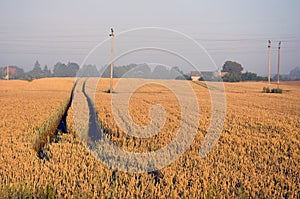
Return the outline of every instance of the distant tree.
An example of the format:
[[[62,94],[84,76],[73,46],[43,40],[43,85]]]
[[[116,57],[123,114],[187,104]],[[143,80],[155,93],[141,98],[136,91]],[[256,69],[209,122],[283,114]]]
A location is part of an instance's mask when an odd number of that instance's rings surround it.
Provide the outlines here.
[[[241,81],[257,81],[257,77],[258,77],[256,73],[248,72],[244,72],[246,73],[242,73],[241,79],[243,80]]]
[[[78,70],[80,71],[78,71],[76,76],[79,77],[99,77],[100,75],[100,74],[95,65],[84,65],[83,67]]]
[[[111,66],[107,65],[103,67],[102,67],[99,72],[101,77],[106,78],[110,77],[110,67]]]
[[[28,72],[28,76],[32,79],[40,78],[44,77],[44,75],[43,70],[42,70],[38,61],[36,61],[32,70]]]
[[[115,66],[113,72],[113,77],[116,78],[122,78],[120,77],[129,78],[149,78],[151,75],[151,71],[150,67],[146,64],[128,64],[130,65],[119,66]],[[106,66],[101,69],[100,70],[101,77],[106,77],[106,78],[110,77],[110,65]]]
[[[113,77],[116,78],[121,78],[126,73],[137,66],[137,64],[128,64],[130,65],[118,66],[114,66],[113,71]],[[104,66],[100,71],[101,77],[104,77],[109,78],[110,76],[110,65],[106,65],[108,66]]]
[[[136,68],[135,67],[133,71],[135,72],[135,75],[136,73],[135,77],[140,78],[150,78],[151,76],[151,72],[152,74],[151,68],[146,64],[139,64]]]
[[[135,68],[137,68],[138,65],[136,64],[128,64],[130,65],[118,66],[120,67],[115,67],[114,70],[113,76],[119,78],[123,77],[125,74]]]
[[[240,82],[242,79],[242,75],[238,73],[227,73],[227,74],[223,76],[223,81],[226,82]]]
[[[147,78],[151,77],[151,71],[150,67],[146,64],[130,64],[129,67],[125,68],[126,69],[125,73],[120,77],[129,78]]]
[[[64,64],[60,62],[59,62],[55,64],[53,70],[53,75],[56,77],[63,77],[67,76],[67,66]]]
[[[152,73],[151,78],[156,79],[170,79],[169,72],[169,71],[166,67],[161,65],[157,65],[154,69]]]
[[[69,62],[67,65],[68,72],[68,76],[71,77],[75,77],[77,72],[78,71],[80,67],[77,63]]]
[[[77,63],[73,63],[69,62],[67,65],[63,63],[59,62],[56,64],[55,65],[53,71],[53,75],[56,77],[75,77],[77,72],[79,69],[79,65]]]
[[[267,77],[257,76],[256,82],[257,81],[268,81],[268,78]]]
[[[223,66],[222,71],[223,72],[233,73],[242,74],[240,73],[244,70],[243,69],[242,65],[236,62],[232,61],[226,61]]]
[[[191,76],[189,75],[183,74],[178,76],[174,79],[179,80],[192,80]]]
[[[46,77],[51,77],[51,75],[52,75],[50,70],[48,69],[47,65],[45,65],[43,71],[43,76]]]
[[[113,77],[116,78],[135,78],[166,79],[190,79],[189,75],[184,75],[182,71],[178,67],[174,67],[169,70],[167,67],[160,65],[155,66],[154,70],[152,72],[150,66],[146,64],[128,64],[130,65],[119,66],[115,66],[113,72]],[[106,78],[110,77],[110,66],[108,65],[100,69],[100,73],[101,77],[106,77]]]
[[[32,69],[37,70],[41,70],[40,64],[39,63],[37,59],[34,65],[34,68]]]
[[[176,79],[178,76],[178,78],[183,77],[184,73],[178,68],[180,67],[172,67],[169,73],[169,78],[172,79]]]
[[[289,74],[289,78],[292,80],[300,80],[300,67],[295,67],[297,68],[292,69]]]
[[[232,61],[226,61],[223,66],[222,71],[222,72],[226,72],[228,73],[223,76],[223,81],[234,82],[238,82],[242,80],[242,73],[243,69],[242,65],[236,62]]]

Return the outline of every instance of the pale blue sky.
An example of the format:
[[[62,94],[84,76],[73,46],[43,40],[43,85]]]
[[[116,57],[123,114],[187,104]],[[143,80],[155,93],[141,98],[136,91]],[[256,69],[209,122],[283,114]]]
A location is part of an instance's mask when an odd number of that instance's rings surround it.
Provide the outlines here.
[[[240,62],[246,70],[263,74],[267,74],[267,39],[273,40],[272,50],[272,73],[277,72],[277,44],[279,40],[283,40],[281,62],[282,72],[286,73],[296,66],[300,66],[300,11],[300,0],[270,0],[262,1],[256,0],[240,1],[236,0],[218,1],[186,1],[172,0],[160,1],[156,0],[152,1],[134,0],[127,1],[65,0],[40,1],[34,0],[21,1],[17,0],[0,0],[0,67],[9,64],[15,64],[27,70],[31,68],[37,58],[43,67],[46,63],[50,68],[58,61],[66,62],[71,61],[81,63],[89,51],[100,42],[107,39],[110,27],[115,27],[116,33],[133,28],[148,26],[153,26],[173,29],[189,35],[206,48],[217,65],[221,66],[225,60],[234,60]],[[156,36],[159,41],[172,45],[178,39]],[[184,52],[196,57],[198,52],[191,49]],[[127,62],[140,62],[135,57],[131,56]],[[126,42],[137,42],[129,37]],[[169,65],[180,65],[169,60]],[[101,59],[105,61],[107,55],[103,54]],[[106,64],[100,61],[96,64]]]

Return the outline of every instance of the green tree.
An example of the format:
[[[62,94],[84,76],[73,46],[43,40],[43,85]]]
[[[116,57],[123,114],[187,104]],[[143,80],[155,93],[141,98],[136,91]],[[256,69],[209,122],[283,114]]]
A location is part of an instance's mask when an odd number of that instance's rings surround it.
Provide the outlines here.
[[[246,73],[243,73],[241,77],[242,81],[257,81],[258,77],[256,73],[248,72],[244,72]]]
[[[241,74],[241,73],[243,69],[242,65],[236,62],[232,61],[226,61],[223,66],[222,71],[223,72],[234,73]]]
[[[242,78],[241,74],[235,73],[227,73],[227,74],[223,76],[223,81],[226,82],[239,82],[243,79]]]
[[[223,66],[222,71],[228,73],[224,75],[223,80],[223,81],[234,82],[238,82],[242,80],[242,72],[243,68],[242,65],[236,62],[232,61],[226,61]]]

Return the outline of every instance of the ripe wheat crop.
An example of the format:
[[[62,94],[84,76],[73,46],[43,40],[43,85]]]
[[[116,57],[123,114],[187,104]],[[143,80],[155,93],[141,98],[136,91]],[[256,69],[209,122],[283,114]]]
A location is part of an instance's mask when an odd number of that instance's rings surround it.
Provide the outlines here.
[[[199,149],[207,132],[211,116],[211,110],[210,93],[205,86],[190,82],[198,101],[200,116],[195,138],[187,151],[178,159],[170,165],[154,173],[127,173],[110,168],[96,159],[84,145],[77,134],[72,109],[69,109],[67,120],[68,133],[58,133],[56,142],[46,144],[44,148],[49,160],[39,158],[33,148],[36,137],[37,128],[41,127],[54,115],[58,113],[59,109],[69,97],[75,79],[39,79],[31,82],[17,81],[0,81],[0,127],[1,131],[0,148],[0,198],[33,196],[45,198],[63,197],[72,198],[206,198],[214,197],[229,198],[251,197],[256,198],[297,198],[300,194],[299,180],[300,142],[300,106],[298,102],[300,98],[300,87],[298,82],[281,85],[285,92],[281,94],[269,94],[260,92],[265,83],[226,83],[226,117],[221,136],[213,150],[204,158],[199,158]],[[154,151],[168,144],[176,134],[180,121],[180,107],[175,95],[167,88],[159,84],[148,84],[139,88],[130,98],[129,113],[134,122],[139,125],[145,125],[151,123],[149,111],[153,105],[159,104],[165,108],[166,117],[165,124],[159,133],[153,137],[143,139],[130,136],[117,125],[111,110],[111,94],[103,92],[109,88],[109,79],[101,79],[96,90],[95,103],[99,121],[105,130],[105,136],[122,149],[139,153],[144,152]],[[180,86],[181,81],[174,81],[173,84]],[[114,93],[115,97],[122,93]]]

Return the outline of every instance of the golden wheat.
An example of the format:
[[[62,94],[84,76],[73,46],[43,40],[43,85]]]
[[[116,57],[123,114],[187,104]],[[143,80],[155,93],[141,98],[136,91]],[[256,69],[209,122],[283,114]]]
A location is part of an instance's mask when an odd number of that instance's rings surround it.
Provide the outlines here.
[[[204,87],[190,82],[197,96],[201,115],[196,137],[188,151],[171,165],[160,170],[161,176],[158,181],[153,174],[144,174],[126,173],[113,170],[95,159],[77,136],[72,110],[69,109],[67,120],[69,134],[58,134],[59,142],[45,145],[45,151],[49,157],[49,161],[37,157],[36,153],[32,148],[35,138],[35,129],[39,127],[55,113],[61,105],[70,95],[74,80],[70,79],[40,79],[32,82],[14,81],[0,81],[0,98],[1,114],[0,127],[1,131],[0,148],[0,196],[4,198],[33,196],[55,198],[53,197],[84,198],[157,198],[172,198],[245,197],[298,198],[300,193],[299,181],[300,139],[300,106],[297,102],[300,98],[300,90],[299,83],[292,83],[281,86],[287,91],[282,94],[266,94],[261,92],[264,83],[226,83],[227,113],[224,128],[215,148],[204,158],[199,158],[199,149],[207,132],[210,119],[211,107],[209,91]],[[108,130],[107,137],[124,150],[139,152],[146,152],[155,150],[165,145],[175,136],[180,114],[178,101],[174,98],[174,94],[165,87],[155,84],[146,85],[140,88],[132,95],[129,110],[134,121],[140,125],[149,123],[148,111],[151,106],[158,103],[165,107],[167,119],[165,125],[160,133],[153,138],[145,139],[138,139],[128,135],[119,128],[113,118],[110,108],[111,95],[104,92],[109,86],[108,79],[101,79],[98,84],[95,103],[100,123]]]

